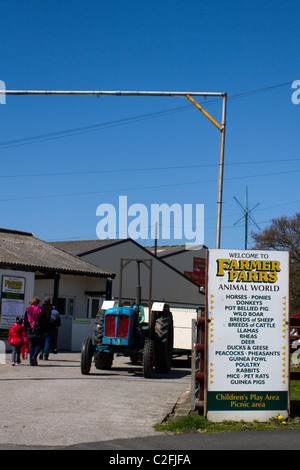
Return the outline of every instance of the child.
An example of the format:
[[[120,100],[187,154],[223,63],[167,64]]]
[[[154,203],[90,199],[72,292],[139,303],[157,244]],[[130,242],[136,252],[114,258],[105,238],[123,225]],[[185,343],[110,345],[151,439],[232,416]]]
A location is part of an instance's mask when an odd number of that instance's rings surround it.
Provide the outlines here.
[[[20,359],[21,347],[23,343],[23,339],[26,334],[23,324],[23,319],[17,316],[15,324],[11,327],[9,331],[8,338],[9,345],[13,346],[12,347],[12,366],[15,366],[15,363],[20,364],[21,360]]]

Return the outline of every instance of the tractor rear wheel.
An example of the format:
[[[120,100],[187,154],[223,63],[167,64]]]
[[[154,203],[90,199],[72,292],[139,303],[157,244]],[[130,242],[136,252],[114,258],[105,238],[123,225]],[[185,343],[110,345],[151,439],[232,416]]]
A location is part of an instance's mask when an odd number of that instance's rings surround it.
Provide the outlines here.
[[[147,339],[144,344],[143,357],[143,373],[145,378],[152,378],[154,359],[154,348],[153,341],[149,339]]]
[[[166,373],[170,371],[171,367],[173,351],[173,320],[171,312],[165,311],[160,313],[156,317],[154,327],[154,363],[156,371],[159,372]]]
[[[104,322],[105,310],[99,310],[96,316],[94,325],[93,338],[93,343],[95,347],[102,344],[104,332]],[[95,368],[105,370],[110,370],[113,362],[113,353],[99,351],[95,350],[94,355]]]
[[[93,343],[95,346],[101,344],[103,339],[104,325],[104,320],[105,310],[99,310],[96,316],[94,325],[93,338]]]
[[[81,353],[81,373],[84,375],[88,375],[90,371],[93,354],[93,347],[91,338],[87,337],[85,337],[82,344]]]

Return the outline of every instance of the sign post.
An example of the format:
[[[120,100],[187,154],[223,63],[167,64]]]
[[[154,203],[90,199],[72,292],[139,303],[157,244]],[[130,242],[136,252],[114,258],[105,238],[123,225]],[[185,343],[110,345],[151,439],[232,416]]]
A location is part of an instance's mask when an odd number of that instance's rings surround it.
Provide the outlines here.
[[[289,404],[289,253],[279,251],[224,250],[212,249],[208,253],[208,272],[207,299],[208,325],[207,400],[206,406],[208,419],[218,422],[226,419],[264,422],[280,414],[284,418],[288,416]]]

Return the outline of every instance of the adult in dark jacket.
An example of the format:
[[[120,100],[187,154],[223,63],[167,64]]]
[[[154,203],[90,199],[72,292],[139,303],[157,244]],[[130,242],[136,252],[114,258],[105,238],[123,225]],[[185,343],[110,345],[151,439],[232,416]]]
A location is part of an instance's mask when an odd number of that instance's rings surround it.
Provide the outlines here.
[[[53,339],[54,341],[56,327],[54,326],[52,321],[51,318],[51,314],[53,310],[53,306],[51,302],[51,298],[46,296],[43,300],[43,304],[41,306],[42,311],[45,316],[47,320],[47,332],[45,338],[45,342],[44,347],[42,352],[41,350],[40,359],[45,358],[43,359],[48,360],[49,355],[51,348],[53,345]]]
[[[47,322],[46,318],[39,305],[40,301],[38,297],[34,296],[29,302],[30,306],[26,309],[24,317],[24,327],[27,333],[29,341],[30,365],[33,366],[37,365],[37,358],[40,351],[42,347],[43,337],[45,336],[47,329]]]

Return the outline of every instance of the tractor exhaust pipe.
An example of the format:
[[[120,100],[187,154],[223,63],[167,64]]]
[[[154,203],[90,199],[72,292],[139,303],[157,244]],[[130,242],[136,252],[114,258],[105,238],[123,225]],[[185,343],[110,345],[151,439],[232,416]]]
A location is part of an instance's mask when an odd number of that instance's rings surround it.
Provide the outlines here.
[[[141,286],[137,286],[136,289],[136,305],[139,306],[141,305]]]
[[[141,261],[137,260],[138,278],[138,284],[136,288],[136,304],[138,308],[141,304],[141,293],[140,276],[140,262]]]

